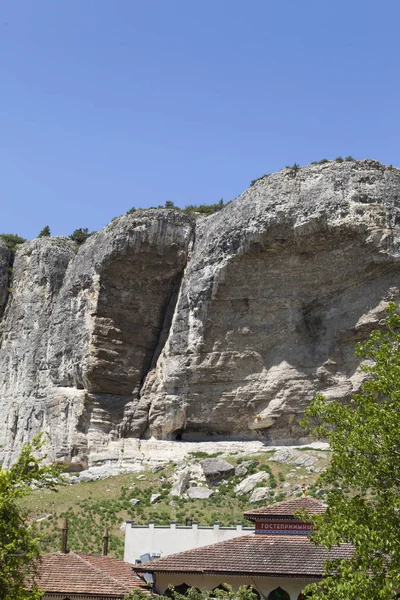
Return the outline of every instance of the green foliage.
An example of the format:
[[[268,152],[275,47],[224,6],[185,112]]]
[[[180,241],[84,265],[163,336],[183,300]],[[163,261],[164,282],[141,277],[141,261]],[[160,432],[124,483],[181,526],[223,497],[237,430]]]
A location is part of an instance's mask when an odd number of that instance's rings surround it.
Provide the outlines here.
[[[188,589],[184,594],[178,592],[173,586],[169,586],[167,594],[154,596],[158,600],[215,600],[257,600],[258,596],[252,589],[250,586],[240,586],[238,590],[234,590],[229,584],[224,584],[211,591],[201,591],[198,589],[193,587]],[[149,600],[149,595],[140,590],[136,590],[124,596],[124,600]]]
[[[183,212],[188,214],[193,213],[198,213],[207,216],[218,212],[223,209],[226,205],[221,197],[218,203],[211,204],[191,205],[186,206],[183,210]]]
[[[346,162],[350,162],[356,160],[350,155],[346,157],[345,160]]]
[[[2,234],[0,234],[0,237],[7,247],[13,254],[15,253],[18,246],[19,245],[27,241],[27,240],[23,238],[16,234],[6,233]]]
[[[36,599],[42,597],[36,585],[32,583],[32,592],[24,589],[36,572],[36,566],[40,556],[40,540],[29,522],[25,513],[20,507],[19,500],[23,497],[32,493],[32,485],[54,489],[60,472],[57,468],[43,465],[44,457],[38,459],[36,455],[41,449],[43,444],[39,435],[29,444],[25,444],[17,461],[9,470],[0,470],[0,599],[8,600]]]
[[[38,238],[49,237],[51,236],[51,233],[50,228],[47,224],[40,232],[38,236]]]
[[[335,161],[336,162],[340,163],[344,162],[344,159],[340,156],[336,158]]]
[[[371,333],[368,341],[356,346],[356,355],[366,361],[361,367],[367,378],[359,391],[346,406],[338,402],[328,402],[322,395],[318,394],[307,411],[305,424],[314,436],[328,439],[332,452],[332,461],[318,482],[328,488],[327,509],[325,515],[315,517],[315,531],[312,536],[312,540],[329,548],[347,542],[355,546],[352,559],[331,561],[326,564],[325,577],[321,582],[309,586],[312,597],[318,600],[368,600],[373,599],[389,600],[398,592],[400,585],[400,452],[399,444],[400,412],[400,315],[396,313],[396,307],[393,303],[389,305],[385,328]]]
[[[90,232],[89,233],[88,228],[81,228],[74,230],[74,232],[68,237],[72,240],[79,245],[79,246],[84,244],[89,237],[95,233],[96,232]]]
[[[287,175],[288,174],[291,177],[296,177],[298,172],[301,166],[296,163],[295,163],[291,166],[286,166],[286,168],[288,171]]]
[[[172,209],[188,214],[197,213],[206,216],[213,214],[219,211],[225,207],[228,203],[225,204],[223,199],[221,198],[219,202],[212,204],[188,205],[183,209],[177,206],[171,201],[166,201],[164,205],[160,205],[146,209],[141,208],[137,209],[134,207],[128,210],[126,214],[132,214],[138,210],[163,209]]]
[[[318,165],[325,164],[330,162],[329,159],[325,158],[324,158],[319,161],[315,161],[311,162],[311,165]]]
[[[193,451],[195,452],[190,452],[189,455],[192,458],[203,459],[210,458],[214,458],[219,456],[223,454],[223,452],[208,453],[203,451]]]
[[[267,173],[253,180],[251,180],[250,185],[250,187],[254,186],[257,182],[269,176],[269,174]]]

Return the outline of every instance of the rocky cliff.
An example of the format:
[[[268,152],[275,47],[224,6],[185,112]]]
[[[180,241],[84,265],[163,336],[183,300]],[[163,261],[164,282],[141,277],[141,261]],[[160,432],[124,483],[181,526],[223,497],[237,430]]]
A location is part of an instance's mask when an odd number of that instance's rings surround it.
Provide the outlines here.
[[[387,301],[399,299],[400,171],[370,160],[287,169],[261,179],[219,213],[199,219],[171,210],[146,210],[118,218],[78,249],[68,238],[39,238],[23,245],[15,256],[12,284],[8,282],[11,256],[0,246],[0,307],[6,305],[0,326],[0,440],[6,463],[14,457],[23,442],[42,430],[48,440],[51,456],[84,465],[94,456],[106,458],[111,446],[122,461],[127,440],[154,437],[165,439],[205,439],[209,436],[264,440],[268,443],[288,443],[302,441],[298,420],[317,390],[332,398],[347,399],[362,381],[353,345],[380,324]]]

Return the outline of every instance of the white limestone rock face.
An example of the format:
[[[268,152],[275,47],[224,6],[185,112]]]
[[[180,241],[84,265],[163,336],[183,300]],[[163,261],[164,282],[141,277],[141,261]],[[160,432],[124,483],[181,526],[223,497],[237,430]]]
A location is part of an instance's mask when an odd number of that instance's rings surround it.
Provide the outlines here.
[[[323,392],[328,398],[345,400],[358,388],[362,379],[354,352],[355,342],[366,338],[372,329],[378,327],[388,301],[399,299],[400,171],[387,168],[373,160],[309,166],[295,171],[288,169],[261,179],[223,210],[197,223],[195,247],[184,277],[169,337],[152,376],[146,380],[142,393],[149,401],[149,435],[166,437],[184,431],[183,440],[215,434],[263,439],[266,443],[287,444],[307,441],[298,422],[316,392]]]
[[[22,245],[15,256],[13,280],[9,285],[9,250],[0,245],[0,306],[6,306],[0,324],[0,459],[7,464],[15,458],[23,442],[42,430],[47,441],[50,458],[75,464],[73,471],[101,464],[118,465],[141,459],[140,438],[169,440],[250,439],[270,444],[293,444],[307,442],[298,423],[315,392],[323,392],[329,399],[347,400],[363,381],[353,346],[381,324],[388,301],[399,301],[400,172],[370,160],[309,166],[296,171],[288,169],[261,179],[217,214],[198,220],[173,210],[140,211],[117,219],[78,248],[68,238],[42,238]]]
[[[25,244],[17,253],[14,266],[13,294],[9,300],[1,324],[0,373],[0,441],[3,445],[1,452],[6,463],[15,457],[24,441],[41,431],[46,435],[51,458],[66,461],[81,461],[83,469],[87,467],[91,455],[109,448],[111,441],[131,436],[138,437],[147,426],[148,406],[140,404],[139,393],[143,380],[154,366],[170,324],[193,233],[193,220],[183,214],[172,211],[151,210],[121,217],[93,236],[79,249],[67,238],[41,238]],[[115,457],[109,457],[109,461],[116,462]]]

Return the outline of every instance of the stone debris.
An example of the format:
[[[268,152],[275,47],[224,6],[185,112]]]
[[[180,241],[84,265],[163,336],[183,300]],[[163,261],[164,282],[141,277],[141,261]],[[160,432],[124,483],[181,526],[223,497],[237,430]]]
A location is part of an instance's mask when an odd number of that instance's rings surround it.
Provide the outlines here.
[[[235,467],[231,464],[223,459],[219,458],[210,458],[208,459],[204,459],[201,464],[207,483],[212,485],[216,485],[223,480],[227,479],[235,474]]]
[[[269,474],[263,471],[258,472],[247,477],[235,486],[234,490],[237,495],[242,495],[246,494],[250,492],[255,488],[257,484],[264,481],[269,480]]]
[[[193,499],[207,499],[215,493],[211,490],[205,487],[192,487],[187,490],[187,494],[188,498]]]
[[[37,522],[38,523],[48,519],[49,517],[53,517],[52,516],[51,512],[50,514],[48,514],[42,517],[35,520],[35,522]]]
[[[170,495],[179,497],[183,495],[186,491],[188,489],[191,477],[191,470],[189,466],[184,468],[176,471],[172,479],[174,482],[170,491]]]
[[[249,503],[253,503],[266,500],[266,499],[270,499],[269,493],[271,488],[267,487],[260,487],[254,489],[249,499]]]
[[[308,466],[315,464],[318,460],[318,458],[310,454],[305,451],[301,451],[294,449],[282,447],[278,450],[275,453],[269,460],[272,462],[277,462],[281,464],[293,464],[297,467]]]
[[[160,494],[154,493],[156,494],[152,494],[150,498],[150,504],[154,504],[161,496],[161,494]]]
[[[235,469],[235,476],[239,477],[243,477],[247,474],[248,470],[244,464],[239,464]]]

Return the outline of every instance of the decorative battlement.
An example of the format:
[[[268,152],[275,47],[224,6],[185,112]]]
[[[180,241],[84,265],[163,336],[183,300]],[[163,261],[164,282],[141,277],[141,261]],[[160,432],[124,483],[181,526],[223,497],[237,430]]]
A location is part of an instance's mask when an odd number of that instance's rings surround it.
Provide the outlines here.
[[[243,531],[251,533],[255,531],[254,526],[244,527],[242,522],[238,521],[235,526],[221,526],[219,521],[215,521],[212,526],[206,526],[200,525],[197,521],[193,520],[189,523],[184,525],[179,525],[177,521],[171,520],[169,525],[156,525],[156,521],[149,521],[149,525],[137,525],[133,520],[129,520],[125,523],[132,528],[141,529],[163,530],[168,529],[173,531],[180,530],[206,530],[211,531],[215,530],[228,531]]]
[[[143,556],[148,555],[150,560],[156,556],[163,556],[224,541],[234,538],[254,534],[255,527],[244,527],[242,522],[237,522],[235,526],[225,527],[220,525],[220,522],[216,521],[211,525],[201,525],[196,521],[188,519],[185,525],[179,525],[176,521],[172,521],[167,525],[156,525],[155,521],[151,521],[146,525],[138,525],[131,521],[126,521],[125,536],[125,561],[135,564],[139,561],[143,561]]]

